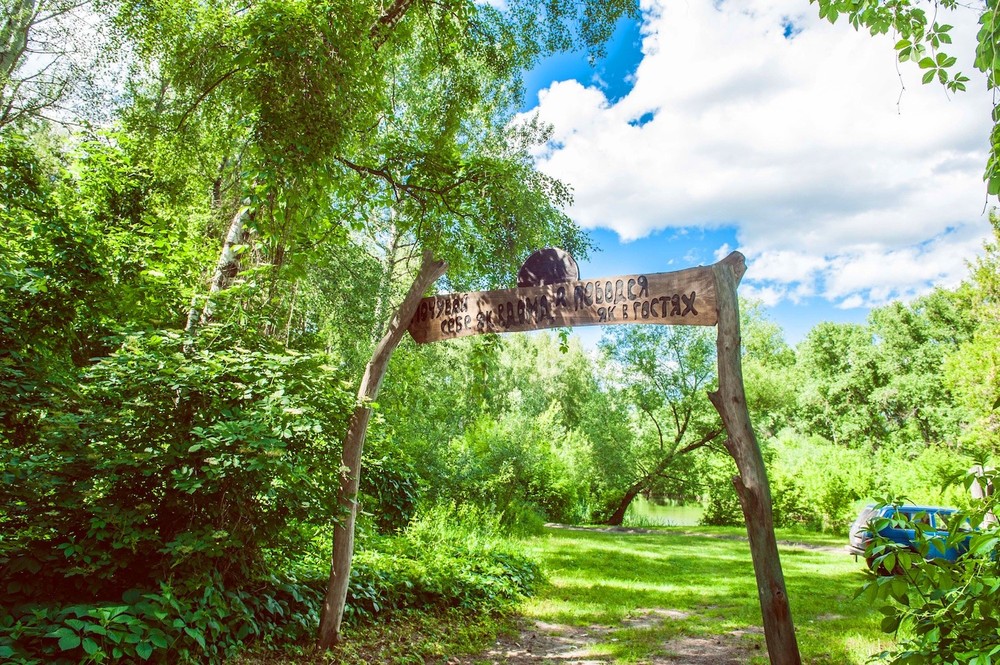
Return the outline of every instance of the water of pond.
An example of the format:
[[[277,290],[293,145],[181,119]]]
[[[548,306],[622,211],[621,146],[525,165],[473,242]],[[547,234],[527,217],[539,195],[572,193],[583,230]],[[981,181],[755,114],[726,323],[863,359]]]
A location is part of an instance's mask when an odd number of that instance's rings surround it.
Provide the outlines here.
[[[703,508],[700,504],[678,505],[661,505],[650,502],[640,495],[632,503],[626,516],[625,524],[635,526],[694,526],[698,524],[703,512]]]

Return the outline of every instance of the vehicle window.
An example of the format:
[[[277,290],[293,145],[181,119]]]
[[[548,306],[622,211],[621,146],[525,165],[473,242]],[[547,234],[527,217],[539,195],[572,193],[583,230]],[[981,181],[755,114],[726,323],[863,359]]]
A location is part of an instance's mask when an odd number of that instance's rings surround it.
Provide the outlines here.
[[[948,520],[951,516],[951,514],[937,514],[935,517],[936,529],[940,531],[949,531]],[[968,519],[964,519],[958,526],[958,530],[961,532],[970,532],[974,530]]]
[[[901,511],[903,516],[914,524],[930,527],[931,525],[931,513],[921,512],[915,513],[913,512]]]

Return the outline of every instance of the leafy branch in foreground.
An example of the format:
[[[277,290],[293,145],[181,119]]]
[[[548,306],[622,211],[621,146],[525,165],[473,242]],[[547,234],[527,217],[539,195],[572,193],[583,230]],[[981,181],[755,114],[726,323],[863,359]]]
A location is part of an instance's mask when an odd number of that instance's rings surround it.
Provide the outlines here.
[[[997,559],[1000,529],[992,515],[999,500],[994,496],[976,502],[972,509],[955,513],[947,518],[947,532],[930,531],[930,527],[919,523],[918,517],[879,520],[900,528],[914,530],[916,551],[877,536],[869,548],[873,572],[859,594],[878,607],[884,616],[881,627],[884,632],[894,634],[900,640],[897,648],[877,655],[878,659],[891,665],[941,664],[988,665],[995,662],[1000,654],[1000,563]],[[989,469],[981,478],[970,473],[965,486],[994,480],[998,473]],[[941,555],[950,551],[962,552],[953,561]],[[873,524],[873,531],[885,525]],[[970,525],[984,525],[974,531]]]
[[[955,11],[960,8],[969,9],[968,5],[961,5],[955,0],[926,1],[918,0],[809,0],[818,4],[820,17],[835,23],[843,14],[856,30],[866,27],[872,35],[891,34],[899,37],[894,47],[900,62],[913,62],[923,71],[922,82],[926,84],[937,81],[952,92],[966,91],[969,77],[956,70],[957,58],[943,49],[952,44],[952,25],[937,21],[939,10]],[[986,0],[981,7],[972,9],[979,12],[978,29],[974,66],[987,75],[987,89],[994,91],[1000,88],[1000,21],[998,0]],[[994,124],[990,139],[990,152],[985,169],[984,177],[989,195],[1000,195],[1000,103],[995,103],[992,115]]]

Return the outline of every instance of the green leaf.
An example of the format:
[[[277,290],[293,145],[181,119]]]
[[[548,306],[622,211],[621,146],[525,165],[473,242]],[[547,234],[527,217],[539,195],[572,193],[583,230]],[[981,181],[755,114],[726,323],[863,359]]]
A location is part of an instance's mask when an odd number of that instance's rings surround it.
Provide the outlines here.
[[[936,70],[930,70],[923,75],[922,80],[922,84],[928,84],[933,80]]]
[[[58,645],[61,650],[65,651],[77,648],[81,643],[81,637],[75,633],[70,635],[65,635],[59,639]]]
[[[97,642],[91,638],[88,637],[83,639],[82,643],[83,649],[87,654],[92,656],[100,650],[100,648]]]
[[[896,616],[887,616],[882,619],[880,626],[882,631],[886,633],[895,633],[900,625],[900,618]]]
[[[922,69],[926,69],[935,67],[935,61],[930,57],[925,57],[919,61],[918,66]]]
[[[988,183],[987,190],[989,195],[996,195],[1000,194],[1000,174],[990,174],[988,179]]]
[[[135,649],[138,656],[144,660],[148,660],[154,649],[152,644],[146,642],[142,642],[137,644]]]
[[[897,555],[895,552],[891,552],[885,556],[882,561],[882,565],[886,570],[891,571],[895,569],[897,562]]]
[[[184,631],[192,638],[204,649],[206,647],[206,643],[202,632],[193,628],[185,627]]]

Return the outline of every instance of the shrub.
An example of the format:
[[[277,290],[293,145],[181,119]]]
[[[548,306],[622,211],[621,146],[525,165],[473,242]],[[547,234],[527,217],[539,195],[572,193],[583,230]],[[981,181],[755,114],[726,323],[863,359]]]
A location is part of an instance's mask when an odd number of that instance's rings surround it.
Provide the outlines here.
[[[869,453],[863,450],[845,448],[817,436],[805,436],[793,431],[787,430],[767,442],[768,469],[775,511],[775,523],[779,526],[800,526],[836,532],[844,532],[856,516],[856,508],[858,501],[868,496],[878,480]]]
[[[396,448],[389,443],[375,440],[366,446],[364,468],[360,483],[361,504],[365,514],[370,516],[379,532],[385,534],[395,533],[405,528],[416,512],[419,488],[419,479],[412,463]]]
[[[881,629],[900,638],[899,646],[876,656],[879,660],[895,665],[935,664],[986,665],[1000,660],[1000,546],[1000,528],[995,523],[976,533],[961,529],[964,523],[979,524],[988,511],[997,509],[996,496],[978,503],[975,509],[953,515],[947,538],[924,533],[919,525],[904,520],[901,526],[915,530],[918,553],[911,552],[905,547],[880,538],[875,539],[869,550],[874,570],[894,570],[896,575],[879,576],[872,572],[859,594],[878,606],[884,616]],[[968,550],[954,561],[938,558],[926,560],[932,546],[936,552],[955,547]]]
[[[527,518],[527,527],[537,522],[539,515],[548,520],[573,522],[585,518],[586,509],[583,483],[579,481],[573,452],[583,446],[583,442],[565,430],[558,422],[558,409],[554,407],[537,417],[521,417],[515,414],[501,420],[482,415],[460,435],[449,442],[450,483],[447,489],[439,489],[437,493],[445,499],[490,508],[510,528],[523,530],[520,519]]]
[[[38,431],[38,441],[0,447],[0,526],[5,534],[0,547],[0,650],[21,660],[150,658],[171,661],[218,662],[243,641],[282,630],[287,634],[316,624],[318,595],[300,584],[272,577],[271,564],[299,556],[311,546],[310,535],[318,529],[329,530],[336,513],[337,455],[353,396],[319,356],[273,348],[265,339],[227,336],[224,330],[204,329],[196,340],[171,330],[129,337],[118,351],[86,371],[78,402],[46,417]]]
[[[226,343],[216,350],[207,334],[195,341],[174,332],[132,336],[118,352],[96,364],[87,375],[82,408],[54,420],[40,446],[4,448],[0,453],[5,473],[0,520],[12,534],[0,571],[15,588],[13,600],[117,599],[129,588],[151,588],[172,577],[191,579],[200,588],[207,573],[219,571],[229,586],[266,574],[261,564],[266,548],[295,549],[295,524],[316,520],[328,524],[335,513],[335,475],[328,460],[337,455],[350,395],[322,366],[321,357]]]
[[[0,610],[0,660],[13,663],[75,663],[89,661],[123,660],[168,663],[221,662],[247,641],[279,634],[288,640],[314,632],[322,595],[304,584],[272,578],[241,590],[226,590],[218,576],[212,576],[202,593],[178,595],[169,583],[161,582],[156,592],[127,591],[119,602],[65,605],[29,605]]]
[[[732,483],[732,479],[737,473],[735,462],[729,457],[716,456],[711,458],[706,473],[706,493],[703,503],[704,510],[700,519],[699,523],[703,525],[716,526],[732,526],[743,525],[745,521],[735,488]]]
[[[405,531],[397,537],[375,539],[355,555],[345,620],[356,623],[381,613],[406,608],[441,607],[457,607],[489,610],[504,609],[531,593],[541,580],[538,564],[521,552],[515,542],[501,535],[499,520],[490,514],[470,506],[439,505],[420,513]]]

